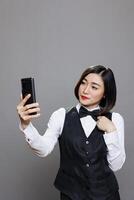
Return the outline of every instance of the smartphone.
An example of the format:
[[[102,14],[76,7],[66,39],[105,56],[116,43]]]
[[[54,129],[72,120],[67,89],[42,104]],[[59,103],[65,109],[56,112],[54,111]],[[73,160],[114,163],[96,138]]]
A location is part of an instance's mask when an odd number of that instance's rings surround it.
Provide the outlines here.
[[[25,104],[25,105],[33,103],[37,102],[36,101],[35,86],[34,78],[30,77],[28,78],[23,78],[22,77],[21,82],[22,95],[23,99],[26,95],[31,94],[31,96],[27,101]],[[34,114],[38,114],[36,113],[31,113]]]

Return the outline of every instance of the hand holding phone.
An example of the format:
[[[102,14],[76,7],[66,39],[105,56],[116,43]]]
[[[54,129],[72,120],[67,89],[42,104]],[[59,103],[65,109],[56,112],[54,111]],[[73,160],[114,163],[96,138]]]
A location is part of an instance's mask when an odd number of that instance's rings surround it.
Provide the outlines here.
[[[30,77],[31,78],[22,78],[21,80],[21,84],[22,96],[21,100],[17,106],[17,111],[21,122],[21,126],[24,130],[27,127],[33,118],[38,118],[40,115],[40,111],[39,104],[36,102],[35,91],[34,79]]]

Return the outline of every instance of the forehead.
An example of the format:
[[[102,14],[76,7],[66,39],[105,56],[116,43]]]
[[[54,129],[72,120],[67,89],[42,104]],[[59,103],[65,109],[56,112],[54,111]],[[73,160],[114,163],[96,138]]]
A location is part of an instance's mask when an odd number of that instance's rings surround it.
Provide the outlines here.
[[[100,85],[103,85],[104,83],[102,78],[101,75],[93,73],[88,74],[87,77],[86,75],[84,79],[85,79],[90,83],[96,83]]]

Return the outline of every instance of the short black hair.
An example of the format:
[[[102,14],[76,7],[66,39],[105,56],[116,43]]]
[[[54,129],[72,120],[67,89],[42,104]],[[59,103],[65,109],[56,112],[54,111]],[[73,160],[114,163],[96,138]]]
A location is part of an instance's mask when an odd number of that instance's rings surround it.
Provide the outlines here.
[[[92,66],[86,69],[82,74],[74,89],[74,93],[77,99],[79,100],[79,98],[78,94],[79,88],[83,80],[88,74],[92,73],[99,74],[101,76],[104,83],[104,94],[105,98],[102,98],[102,99],[99,105],[101,109],[101,114],[104,114],[110,111],[114,106],[116,102],[117,89],[116,86],[114,75],[111,69],[109,68],[107,68],[101,65],[95,65],[97,66]]]

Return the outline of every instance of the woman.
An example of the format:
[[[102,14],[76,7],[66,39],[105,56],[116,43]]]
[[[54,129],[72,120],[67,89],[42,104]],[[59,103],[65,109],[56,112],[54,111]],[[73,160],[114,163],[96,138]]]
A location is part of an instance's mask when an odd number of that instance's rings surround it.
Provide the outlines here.
[[[22,99],[17,108],[21,123],[21,130],[25,133],[26,140],[33,150],[38,156],[45,157],[52,151],[57,141],[59,141],[60,151],[60,166],[54,185],[60,192],[61,196],[61,200],[120,200],[118,183],[114,174],[114,172],[121,168],[125,161],[124,136],[124,121],[121,115],[115,112],[111,112],[111,110],[114,106],[116,101],[116,85],[114,75],[111,69],[100,65],[97,66],[90,67],[83,72],[74,90],[75,95],[78,100],[78,104],[70,109],[61,108],[54,112],[50,118],[47,129],[44,135],[41,136],[31,122],[32,119],[40,116],[40,111],[39,104],[37,103],[25,105],[26,101],[29,99],[30,95],[28,95],[23,99]],[[31,114],[37,112],[36,116]]]

